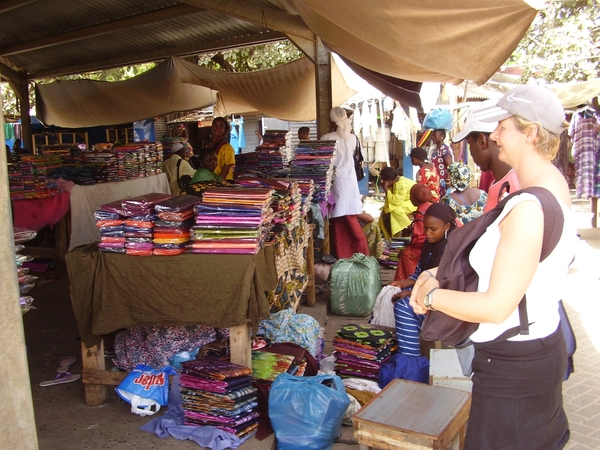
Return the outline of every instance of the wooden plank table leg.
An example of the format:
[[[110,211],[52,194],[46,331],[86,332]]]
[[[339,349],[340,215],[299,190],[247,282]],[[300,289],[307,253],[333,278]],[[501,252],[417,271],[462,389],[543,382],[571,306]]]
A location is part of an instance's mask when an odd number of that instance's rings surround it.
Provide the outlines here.
[[[329,218],[325,216],[324,221],[324,238],[322,242],[322,254],[330,254],[331,249],[330,242],[330,229]]]
[[[598,208],[598,197],[592,197],[591,200],[592,220],[592,226],[593,228],[597,228]]]
[[[243,325],[235,326],[230,328],[230,352],[231,356],[230,358],[232,363],[251,368],[252,367],[251,350],[252,345],[250,335],[250,325],[245,324]]]
[[[107,399],[107,386],[92,383],[85,378],[85,370],[105,370],[104,347],[103,339],[100,343],[100,345],[88,348],[82,342],[82,362],[84,374],[83,380],[85,391],[85,401],[88,406],[98,406],[104,404]]]
[[[316,304],[315,275],[314,277],[314,241],[313,236],[311,231],[308,242],[307,253],[306,262],[307,260],[307,276],[308,280],[306,290],[307,288],[307,306],[314,307]]]

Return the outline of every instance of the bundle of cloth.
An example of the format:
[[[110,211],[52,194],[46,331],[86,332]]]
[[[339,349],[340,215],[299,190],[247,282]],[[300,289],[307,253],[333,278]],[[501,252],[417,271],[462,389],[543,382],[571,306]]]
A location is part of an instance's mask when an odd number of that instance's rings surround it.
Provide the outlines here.
[[[381,326],[348,324],[337,330],[333,343],[334,350],[333,354],[336,358],[335,371],[341,377],[354,377],[377,380],[381,366],[388,360],[397,347],[395,334],[393,330]]]

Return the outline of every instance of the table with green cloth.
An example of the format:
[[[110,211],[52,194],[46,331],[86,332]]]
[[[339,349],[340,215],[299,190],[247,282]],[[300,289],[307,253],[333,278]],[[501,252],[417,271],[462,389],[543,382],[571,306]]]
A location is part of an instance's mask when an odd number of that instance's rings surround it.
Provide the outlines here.
[[[266,292],[273,290],[277,284],[274,247],[264,247],[255,255],[191,254],[186,253],[175,256],[161,256],[141,257],[99,251],[96,243],[75,248],[66,255],[72,305],[81,335],[84,367],[83,380],[86,384],[86,404],[104,404],[106,393],[96,395],[91,387],[117,383],[121,379],[104,372],[104,354],[102,336],[118,330],[135,326],[155,324],[182,325],[203,324],[211,326],[231,328],[231,357],[246,365],[250,363],[250,337],[248,325],[256,332],[259,320],[269,317],[269,305]]]

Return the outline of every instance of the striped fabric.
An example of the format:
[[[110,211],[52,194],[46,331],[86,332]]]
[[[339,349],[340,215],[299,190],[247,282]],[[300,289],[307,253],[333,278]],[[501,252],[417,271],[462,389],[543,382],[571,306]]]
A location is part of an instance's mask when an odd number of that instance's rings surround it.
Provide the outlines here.
[[[398,352],[404,354],[412,356],[421,356],[419,334],[420,336],[421,327],[426,315],[420,315],[415,313],[409,303],[409,298],[398,299],[394,306],[394,314],[396,325],[396,330],[398,345]]]
[[[590,116],[585,117],[578,113],[573,115],[573,119],[569,131],[572,141],[572,153],[575,165],[575,176],[576,194],[577,198],[588,198],[594,196],[595,172],[596,168],[595,155],[600,146],[600,137],[595,131],[600,123],[597,115]]]

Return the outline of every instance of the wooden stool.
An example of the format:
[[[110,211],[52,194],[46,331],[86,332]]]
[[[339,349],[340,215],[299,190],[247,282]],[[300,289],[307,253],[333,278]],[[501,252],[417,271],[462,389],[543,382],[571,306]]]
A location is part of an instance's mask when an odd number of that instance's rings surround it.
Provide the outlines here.
[[[356,438],[362,449],[373,448],[385,450],[394,450],[398,449],[415,450],[429,449],[446,450],[451,443],[453,450],[463,449],[464,440],[471,402],[471,394],[464,391],[418,383],[405,380],[395,379],[353,416],[353,424]]]

